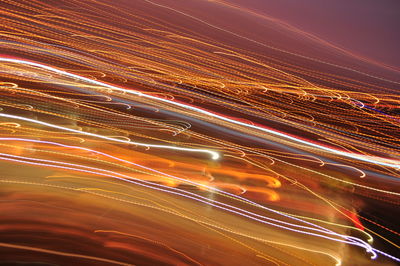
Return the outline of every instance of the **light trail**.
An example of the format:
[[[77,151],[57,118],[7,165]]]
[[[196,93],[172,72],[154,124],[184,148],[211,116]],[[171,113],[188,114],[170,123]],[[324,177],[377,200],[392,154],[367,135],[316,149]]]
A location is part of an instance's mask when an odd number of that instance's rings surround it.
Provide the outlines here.
[[[219,154],[216,152],[207,150],[199,149],[193,149],[189,148],[177,147],[165,145],[147,144],[129,141],[113,138],[92,133],[59,126],[41,121],[24,117],[0,113],[0,117],[5,117],[24,121],[38,124],[53,128],[84,135],[120,143],[147,147],[167,149],[174,150],[191,152],[206,153],[210,154],[215,161],[219,158]]]
[[[32,0],[0,0],[0,173],[0,231],[2,260],[14,262],[17,257],[26,262],[43,261],[55,264],[119,263],[128,265],[266,265],[385,265],[398,262],[399,237],[398,220],[400,165],[400,95],[398,89],[398,71],[335,46],[294,25],[288,25],[272,13],[267,15],[241,0],[218,1],[116,0],[111,3],[104,0],[64,0],[54,1]]]
[[[310,142],[302,140],[298,138],[269,129],[254,125],[245,123],[219,115],[210,112],[199,108],[176,102],[166,99],[160,98],[136,91],[121,88],[98,81],[93,80],[74,74],[70,73],[48,66],[41,64],[18,59],[0,58],[0,61],[4,62],[8,62],[28,65],[42,68],[71,78],[78,79],[82,81],[101,86],[114,90],[162,102],[185,108],[202,114],[228,122],[238,125],[258,130],[309,146],[315,148],[338,155],[374,164],[400,169],[400,161],[372,156],[366,156],[344,152],[320,145]],[[153,147],[173,149],[179,150],[194,151],[193,149],[183,148],[177,148],[168,146],[156,145],[146,145],[139,143],[133,143],[131,144]],[[217,152],[198,150],[199,151],[208,153],[212,155],[212,159],[216,160],[220,157]],[[21,118],[13,117],[16,119],[24,119],[26,118]],[[4,114],[1,114],[1,116],[8,117]],[[45,123],[39,121],[36,123]],[[47,126],[51,126],[48,123]]]

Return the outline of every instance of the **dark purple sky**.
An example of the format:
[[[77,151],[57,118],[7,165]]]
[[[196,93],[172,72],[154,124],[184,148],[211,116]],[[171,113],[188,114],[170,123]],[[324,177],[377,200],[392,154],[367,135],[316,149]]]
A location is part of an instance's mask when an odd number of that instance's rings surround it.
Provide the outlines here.
[[[293,26],[316,36],[340,47],[348,50],[357,54],[395,67],[400,68],[400,0],[225,0],[228,2],[236,3],[253,10],[284,21]]]

